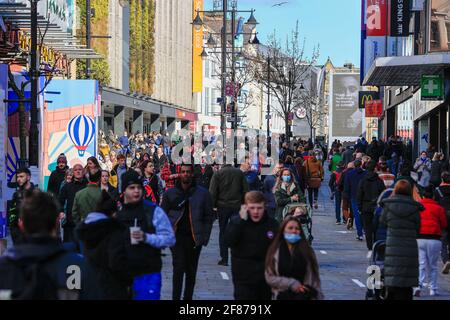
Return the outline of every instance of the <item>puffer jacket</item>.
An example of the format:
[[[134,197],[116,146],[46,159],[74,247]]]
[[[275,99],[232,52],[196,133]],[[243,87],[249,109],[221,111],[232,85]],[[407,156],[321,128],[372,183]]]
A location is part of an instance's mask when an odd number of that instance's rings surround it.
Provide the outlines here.
[[[425,198],[421,200],[421,203],[424,207],[426,209],[420,212],[420,225],[419,238],[424,239],[433,239],[440,240],[442,235],[442,231],[447,227],[447,221],[444,208],[435,201],[431,199]]]
[[[303,193],[297,184],[293,183],[289,185],[282,183],[280,187],[275,191],[275,198],[277,207],[276,212],[276,218],[278,222],[281,222],[283,218],[283,211],[286,205],[293,202],[291,198],[293,196],[296,194],[299,196],[299,203],[306,203],[306,199]]]
[[[380,224],[387,227],[387,233],[385,257],[385,285],[388,287],[414,287],[418,286],[419,267],[418,256],[418,248],[416,239],[420,229],[420,213],[424,208],[421,204],[413,200],[410,196],[396,195],[386,199],[382,200],[380,205],[383,209],[380,219]]]
[[[166,213],[176,233],[177,224],[184,213],[185,203],[187,199],[189,203],[189,218],[192,229],[192,238],[194,239],[196,246],[205,246],[208,244],[214,220],[214,216],[211,197],[207,189],[193,184],[189,190],[185,192],[178,181],[175,188],[170,189],[164,193],[161,203],[161,207]]]

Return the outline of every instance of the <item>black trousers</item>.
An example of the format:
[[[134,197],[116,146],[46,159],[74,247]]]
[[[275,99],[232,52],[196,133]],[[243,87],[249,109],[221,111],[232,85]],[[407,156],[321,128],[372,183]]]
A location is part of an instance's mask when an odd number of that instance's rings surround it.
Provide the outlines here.
[[[239,213],[239,209],[219,207],[218,209],[219,231],[219,239],[220,253],[221,259],[226,261],[227,263],[228,261],[228,248],[225,243],[224,236],[226,228],[232,216],[240,214]]]
[[[373,220],[374,216],[373,212],[364,212],[361,214],[361,218],[365,234],[366,240],[366,242],[368,250],[372,250],[373,244]]]
[[[308,194],[309,202],[310,206],[313,206],[314,202],[312,201],[316,201],[317,203],[319,190],[318,188],[308,188]]]
[[[272,295],[270,287],[263,281],[259,282],[261,283],[255,284],[246,284],[234,283],[234,300],[271,300]]]
[[[180,300],[183,286],[183,281],[185,277],[184,295],[183,300],[192,300],[196,278],[199,258],[202,246],[196,247],[194,241],[190,235],[176,235],[176,242],[175,246],[171,248],[173,267],[173,285],[172,300]]]
[[[413,300],[413,288],[411,287],[388,287],[386,289],[387,291],[387,295],[386,300]]]

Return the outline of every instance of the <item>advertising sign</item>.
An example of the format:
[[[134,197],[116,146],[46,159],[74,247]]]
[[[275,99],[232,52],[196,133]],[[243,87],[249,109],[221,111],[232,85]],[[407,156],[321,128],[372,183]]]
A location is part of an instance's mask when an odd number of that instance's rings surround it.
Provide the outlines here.
[[[366,104],[366,102],[379,99],[379,92],[375,91],[360,91],[359,94],[359,107],[360,109],[364,109]]]
[[[387,0],[367,0],[366,13],[366,33],[368,37],[377,36],[387,36]]]
[[[47,91],[53,93],[46,95],[46,99],[51,101],[46,104],[44,113],[43,130],[43,166],[42,164],[44,190],[46,190],[50,174],[56,168],[58,156],[63,152],[68,160],[68,165],[72,167],[76,164],[86,165],[87,159],[91,156],[97,156],[97,143],[98,129],[96,116],[99,96],[98,89],[98,83],[94,80],[58,80],[54,79],[48,84]],[[78,94],[83,91],[82,95]]]
[[[391,26],[390,35],[394,37],[404,37],[409,36],[410,11],[410,0],[391,0],[391,9],[390,13],[391,19]]]
[[[193,54],[193,67],[192,65],[193,78],[192,85],[193,83],[192,92],[195,93],[202,92],[203,82],[203,63],[201,55],[203,48],[203,28],[196,30],[193,26],[192,30],[193,34],[192,40],[193,38],[192,56]],[[192,19],[194,19],[197,14],[197,10],[203,10],[203,0],[193,0],[193,15]],[[201,12],[200,16],[203,20],[203,15]]]
[[[383,112],[383,101],[381,100],[372,100],[365,103],[365,116],[368,118],[379,118],[382,116]]]
[[[368,37],[365,41],[365,61],[364,65],[365,73],[367,73],[375,59],[379,57],[385,57],[386,55],[386,37],[384,36],[380,36],[378,37]]]
[[[359,74],[345,73],[347,74],[332,74],[330,95],[332,105],[330,109],[331,111],[331,135],[334,137],[359,137],[362,133],[363,112],[359,108],[359,93],[360,87],[359,80]]]

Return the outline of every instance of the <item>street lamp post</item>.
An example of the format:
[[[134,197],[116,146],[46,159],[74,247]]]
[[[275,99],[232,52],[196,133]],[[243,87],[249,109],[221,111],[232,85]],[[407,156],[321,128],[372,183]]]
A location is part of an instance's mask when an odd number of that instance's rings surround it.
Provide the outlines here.
[[[225,136],[226,132],[227,98],[226,99],[227,75],[228,77],[227,68],[227,39],[230,34],[232,38],[231,52],[232,56],[231,77],[233,88],[232,100],[234,107],[231,114],[234,115],[234,119],[232,127],[235,129],[237,128],[237,117],[238,111],[236,89],[235,79],[236,75],[235,66],[235,45],[234,45],[236,13],[250,12],[251,14],[246,24],[250,26],[253,29],[258,23],[253,14],[254,10],[248,11],[244,11],[236,10],[236,0],[232,5],[232,9],[228,10],[228,0],[222,0],[222,10],[217,10],[205,11],[197,10],[197,14],[192,24],[198,30],[202,28],[203,22],[200,16],[200,13],[222,13],[223,17],[223,23],[220,35],[221,35],[221,93],[222,97],[221,106],[221,127],[222,135]],[[231,12],[231,33],[227,32],[227,14]],[[215,42],[211,35],[206,43],[210,48],[214,47]],[[209,57],[205,49],[204,49],[201,55],[204,58]],[[255,37],[251,43],[252,44],[258,44],[259,40]],[[215,1],[215,7],[217,7],[217,3]]]
[[[28,149],[29,166],[38,166],[38,117],[38,79],[39,75],[38,64],[38,46],[37,42],[38,34],[38,17],[37,4],[39,0],[31,0],[31,49],[30,53],[31,59],[30,67],[31,87],[31,97],[30,120],[29,151]],[[21,165],[24,166],[23,162]]]
[[[271,100],[270,91],[270,85],[271,69],[270,71],[271,65],[271,63],[270,54],[267,59],[268,70],[267,71],[268,80],[267,97],[268,101],[267,102],[267,113],[266,117],[267,125],[267,139],[269,139],[270,133],[270,98]]]

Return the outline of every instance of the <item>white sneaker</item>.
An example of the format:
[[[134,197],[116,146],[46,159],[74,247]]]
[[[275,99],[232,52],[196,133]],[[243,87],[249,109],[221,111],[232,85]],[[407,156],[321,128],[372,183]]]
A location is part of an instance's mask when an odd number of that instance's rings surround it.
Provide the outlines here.
[[[420,287],[415,287],[417,288],[414,288],[413,292],[413,296],[418,297],[420,297],[421,289]]]
[[[430,296],[438,296],[439,294],[437,290],[430,289]]]
[[[369,250],[366,257],[368,258],[366,259],[370,259],[372,255],[372,250]]]

